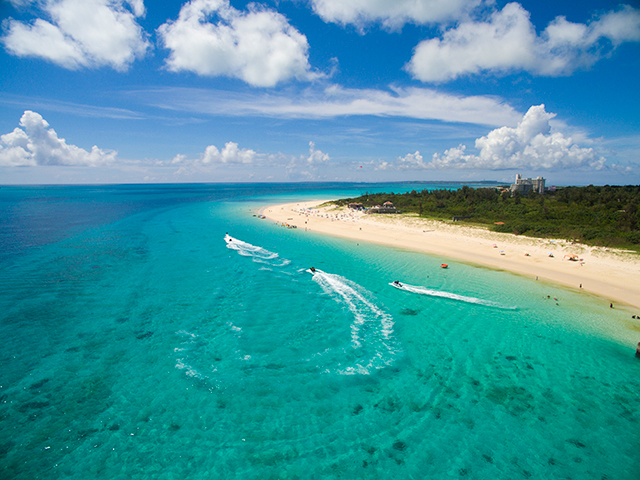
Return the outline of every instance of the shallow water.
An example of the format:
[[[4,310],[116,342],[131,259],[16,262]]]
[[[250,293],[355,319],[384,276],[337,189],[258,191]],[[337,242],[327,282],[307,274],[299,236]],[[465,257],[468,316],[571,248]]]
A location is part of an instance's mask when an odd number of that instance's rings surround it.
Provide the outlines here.
[[[261,204],[298,198],[344,196],[375,186],[202,186],[2,188],[6,231],[2,239],[0,314],[2,378],[0,392],[0,470],[4,478],[353,478],[591,478],[636,479],[640,441],[640,363],[634,358],[628,312],[610,308],[601,299],[513,275],[448,261],[449,270],[440,269],[441,258],[286,229],[252,216]],[[45,205],[50,222],[40,222],[35,198]],[[406,292],[388,285],[395,279],[414,288]],[[20,212],[32,212],[28,223]]]

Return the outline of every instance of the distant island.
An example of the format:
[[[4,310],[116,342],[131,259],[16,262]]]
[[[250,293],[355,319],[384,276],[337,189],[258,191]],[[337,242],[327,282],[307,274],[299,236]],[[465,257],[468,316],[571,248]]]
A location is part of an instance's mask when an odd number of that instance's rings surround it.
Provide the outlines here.
[[[359,204],[366,209],[392,204],[395,209],[405,214],[436,220],[461,222],[483,225],[494,231],[534,237],[560,238],[590,245],[629,249],[640,252],[640,186],[609,186],[561,187],[545,189],[543,178],[541,188],[527,188],[523,194],[522,181],[519,185],[517,176],[516,184],[474,188],[463,186],[457,190],[441,189],[414,191],[401,194],[389,193],[367,193],[359,197],[343,199],[331,202],[339,206]],[[539,184],[539,178],[532,181],[534,186]],[[380,211],[392,211],[388,208]]]

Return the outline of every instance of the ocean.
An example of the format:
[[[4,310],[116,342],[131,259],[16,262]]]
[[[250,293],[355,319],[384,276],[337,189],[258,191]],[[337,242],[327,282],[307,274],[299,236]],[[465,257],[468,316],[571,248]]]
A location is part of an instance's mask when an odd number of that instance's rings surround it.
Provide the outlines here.
[[[256,216],[262,206],[277,203],[356,196],[364,193],[444,187],[441,184],[301,184],[139,185],[99,186],[3,186],[0,190],[0,477],[8,479],[326,479],[525,478],[637,480],[640,455],[640,360],[633,356],[640,332],[632,329],[630,309],[610,308],[607,300],[532,279],[433,256],[282,227]],[[405,285],[401,290],[388,284],[397,279]]]

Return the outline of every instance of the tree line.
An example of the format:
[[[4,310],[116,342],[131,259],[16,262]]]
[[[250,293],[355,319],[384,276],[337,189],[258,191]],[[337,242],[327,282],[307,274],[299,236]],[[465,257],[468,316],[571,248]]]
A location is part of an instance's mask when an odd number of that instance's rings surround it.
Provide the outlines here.
[[[450,220],[454,217],[465,217],[460,221],[485,225],[495,231],[535,237],[545,237],[562,238],[592,245],[633,249],[640,252],[640,186],[590,186],[583,187],[559,187],[554,191],[548,191],[543,194],[532,192],[527,195],[512,194],[507,187],[489,188],[472,188],[465,186],[457,190],[439,189],[406,192],[402,194],[388,193],[373,193],[354,198],[344,199],[334,202],[339,205],[346,205],[350,203],[361,203],[366,207],[372,207],[390,200],[399,211],[431,219]]]

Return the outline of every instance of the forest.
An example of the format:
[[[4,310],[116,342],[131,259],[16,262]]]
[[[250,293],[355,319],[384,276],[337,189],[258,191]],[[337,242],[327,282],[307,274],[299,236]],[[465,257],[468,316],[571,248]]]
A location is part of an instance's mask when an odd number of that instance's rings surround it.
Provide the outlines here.
[[[640,252],[640,186],[590,186],[581,187],[559,187],[554,191],[548,191],[543,194],[532,192],[526,195],[512,194],[507,187],[473,188],[466,186],[456,190],[438,189],[406,192],[402,194],[387,193],[366,194],[360,197],[338,200],[336,204],[362,203],[367,208],[389,201],[404,214],[414,214],[425,218],[449,221],[458,216],[457,221],[487,226],[490,230],[534,237],[560,238],[592,245],[629,249]]]

